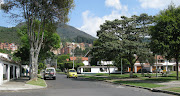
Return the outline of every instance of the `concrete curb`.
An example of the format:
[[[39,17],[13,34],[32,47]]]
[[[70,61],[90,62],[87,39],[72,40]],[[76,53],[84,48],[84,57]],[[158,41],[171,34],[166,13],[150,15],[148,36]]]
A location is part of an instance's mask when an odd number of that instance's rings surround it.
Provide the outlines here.
[[[139,88],[144,89],[154,92],[158,92],[170,94],[175,95],[179,95],[180,96],[180,93],[170,91],[155,89],[157,88],[149,88],[138,86],[131,85],[119,83],[109,82],[111,81],[104,81],[106,82],[114,84],[119,84],[125,86]]]

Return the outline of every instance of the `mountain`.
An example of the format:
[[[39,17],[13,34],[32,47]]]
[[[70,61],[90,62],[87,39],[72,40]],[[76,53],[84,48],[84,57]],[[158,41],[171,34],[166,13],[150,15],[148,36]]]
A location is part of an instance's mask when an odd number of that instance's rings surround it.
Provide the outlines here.
[[[57,35],[58,33],[60,37],[62,42],[72,42],[83,43],[81,42],[86,43],[91,43],[91,45],[96,38],[80,30],[76,29],[76,28],[69,25],[60,25],[60,23],[58,27],[57,25]],[[0,26],[0,42],[10,42],[8,43],[14,42],[19,43],[20,41],[17,33],[17,29],[24,25],[26,23],[21,22],[23,23],[19,23],[16,27],[9,28],[3,27]]]
[[[20,43],[20,42],[17,32],[17,28],[15,27],[10,28],[2,27],[0,25],[0,42],[4,42],[13,43]]]
[[[57,32],[60,36],[62,40],[74,42],[81,43],[82,42],[89,43],[93,43],[93,42],[96,38],[80,30],[79,30],[72,26],[68,25],[59,25],[57,29]]]

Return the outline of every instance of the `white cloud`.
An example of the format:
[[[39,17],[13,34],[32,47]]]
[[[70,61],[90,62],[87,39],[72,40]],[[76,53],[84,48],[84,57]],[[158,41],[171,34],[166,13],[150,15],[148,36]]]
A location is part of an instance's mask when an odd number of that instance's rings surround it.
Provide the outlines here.
[[[95,37],[96,37],[96,34],[97,30],[101,29],[99,28],[101,24],[102,24],[106,21],[104,20],[111,20],[118,19],[122,18],[120,17],[124,15],[128,16],[128,12],[127,15],[124,11],[124,13],[119,13],[119,11],[112,11],[111,14],[103,16],[104,17],[99,17],[94,15],[89,11],[88,10],[82,13],[83,19],[83,26],[82,26],[79,28],[77,29],[79,29]]]
[[[4,0],[0,0],[0,5],[3,4],[4,4]]]
[[[123,10],[121,9],[126,10],[127,10],[127,6],[121,4],[120,0],[106,0],[105,3],[106,6],[108,7],[112,7],[116,9],[117,10]]]
[[[113,7],[114,5],[115,10],[112,10],[111,14],[106,15],[102,17],[95,16],[95,15],[88,10],[82,13],[83,21],[83,25],[79,28],[77,28],[95,37],[97,37],[96,35],[98,30],[100,29],[100,25],[104,23],[106,21],[104,20],[109,20],[120,19],[122,15],[123,16],[130,16],[130,14],[128,14],[127,9],[128,11],[128,7],[120,4],[120,1],[118,0],[113,0],[113,3],[112,0],[106,0],[105,3],[106,6],[110,6]],[[122,7],[118,7],[117,5],[122,5],[120,6]]]
[[[163,9],[167,7],[171,2],[171,1],[177,6],[179,6],[180,5],[180,1],[178,0],[139,0],[140,4],[141,2],[141,7],[146,9],[149,8],[159,9]]]

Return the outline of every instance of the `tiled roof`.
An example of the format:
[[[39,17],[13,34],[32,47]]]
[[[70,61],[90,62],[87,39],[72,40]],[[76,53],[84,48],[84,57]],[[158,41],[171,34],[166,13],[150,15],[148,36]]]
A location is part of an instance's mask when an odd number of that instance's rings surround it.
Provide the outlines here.
[[[81,58],[82,61],[88,61],[88,57],[74,57],[74,60],[77,60],[77,58]],[[67,61],[71,60],[69,61],[73,61],[73,57],[70,57],[70,59],[66,59]]]

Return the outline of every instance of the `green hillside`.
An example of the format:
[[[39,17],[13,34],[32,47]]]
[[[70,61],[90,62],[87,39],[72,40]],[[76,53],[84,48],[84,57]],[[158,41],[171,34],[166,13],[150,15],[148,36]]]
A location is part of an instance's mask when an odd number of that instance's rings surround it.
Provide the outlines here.
[[[61,25],[61,26],[59,25],[57,29],[57,32],[60,36],[62,42],[70,42],[74,41],[72,42],[83,43],[81,42],[88,43],[94,43],[92,42],[96,39],[95,38],[88,34],[73,27],[68,25]],[[16,29],[25,24],[23,23],[18,24],[16,27],[11,28],[1,27],[0,28],[0,42],[9,42],[9,43],[13,42],[20,43],[20,42]]]
[[[16,30],[18,29],[16,27],[8,28],[4,27],[0,27],[0,42],[5,42],[12,43],[16,42],[14,43],[20,43],[20,41]]]
[[[62,40],[69,41],[73,41],[79,43],[83,42],[88,43],[93,43],[93,42],[95,39],[95,37],[92,37],[92,36],[88,34],[73,27],[68,25],[59,25],[57,29],[57,32],[60,36]]]

